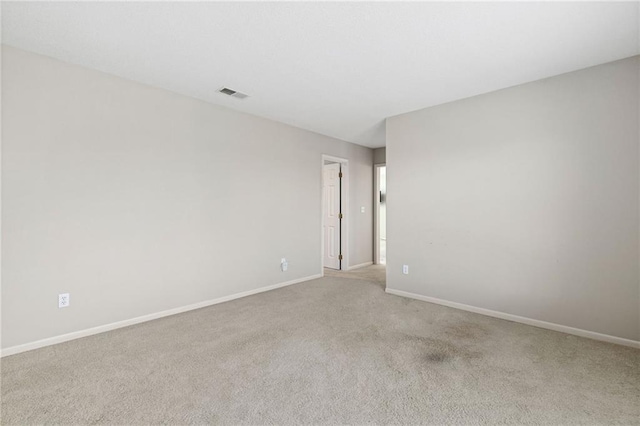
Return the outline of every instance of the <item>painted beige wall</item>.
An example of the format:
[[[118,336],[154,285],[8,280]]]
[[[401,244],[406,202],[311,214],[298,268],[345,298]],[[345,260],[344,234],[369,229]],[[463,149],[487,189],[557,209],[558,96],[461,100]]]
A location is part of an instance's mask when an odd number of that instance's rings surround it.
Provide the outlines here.
[[[384,147],[380,148],[374,149],[374,164],[381,164],[386,163],[386,149],[387,148]]]
[[[391,169],[388,175],[388,288],[634,340],[640,339],[639,294],[639,185],[638,78],[639,61],[635,57],[387,119],[387,152]],[[410,265],[410,275],[402,275],[402,264]]]
[[[370,208],[362,215],[358,206],[372,206],[372,150],[286,125],[201,102],[197,100],[8,47],[2,49],[2,224],[2,344],[5,348],[321,273],[321,154],[347,158],[350,162],[350,264],[372,261],[372,221]],[[71,307],[58,309],[57,294],[71,293]],[[278,269],[283,256],[289,260],[288,273]]]

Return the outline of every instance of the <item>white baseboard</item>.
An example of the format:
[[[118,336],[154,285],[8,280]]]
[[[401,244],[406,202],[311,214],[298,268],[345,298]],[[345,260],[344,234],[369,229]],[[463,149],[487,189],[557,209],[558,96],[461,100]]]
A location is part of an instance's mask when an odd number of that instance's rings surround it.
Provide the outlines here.
[[[387,293],[395,295],[414,299],[454,308],[484,315],[537,327],[602,341],[613,343],[636,348],[640,348],[640,341],[632,340],[590,331],[548,322],[491,310],[431,297],[389,288],[385,288]]]
[[[353,270],[358,269],[372,265],[374,264],[372,263],[374,262],[370,261],[368,262],[367,262],[351,266],[347,269],[350,271]]]
[[[315,279],[321,278],[321,274],[309,276],[251,290],[193,304],[133,318],[65,334],[11,347],[1,350],[0,357],[8,356],[52,345],[121,328],[169,316],[217,304],[248,296]]]

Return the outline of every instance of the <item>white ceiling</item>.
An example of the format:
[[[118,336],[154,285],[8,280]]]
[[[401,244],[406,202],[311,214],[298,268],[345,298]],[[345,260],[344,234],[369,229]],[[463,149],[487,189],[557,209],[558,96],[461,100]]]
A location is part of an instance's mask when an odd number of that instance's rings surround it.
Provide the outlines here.
[[[639,54],[639,3],[415,3],[411,2],[395,3],[291,3],[71,2],[2,2],[2,33],[3,43],[159,87],[366,146],[377,147],[385,145],[384,121],[387,117]],[[241,101],[216,92],[222,85],[250,94],[250,98]]]

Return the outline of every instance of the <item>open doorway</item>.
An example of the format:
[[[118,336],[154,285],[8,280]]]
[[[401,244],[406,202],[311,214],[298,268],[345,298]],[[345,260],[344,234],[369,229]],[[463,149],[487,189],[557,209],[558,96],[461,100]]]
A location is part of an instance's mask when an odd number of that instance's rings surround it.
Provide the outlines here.
[[[375,167],[375,223],[375,248],[374,259],[376,264],[386,265],[387,255],[386,222],[386,197],[387,193],[386,186],[386,164],[377,164]]]
[[[348,201],[348,160],[332,156],[322,155],[322,162],[322,261],[321,265],[323,269],[348,270],[348,227],[347,223]]]

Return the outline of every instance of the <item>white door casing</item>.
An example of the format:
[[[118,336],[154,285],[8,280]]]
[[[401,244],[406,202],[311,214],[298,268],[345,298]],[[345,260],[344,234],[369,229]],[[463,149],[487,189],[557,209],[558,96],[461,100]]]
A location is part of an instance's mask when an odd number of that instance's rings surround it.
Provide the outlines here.
[[[335,269],[340,269],[340,184],[340,163],[324,164],[323,171],[323,201],[324,210],[323,215],[324,263],[324,267]]]
[[[375,174],[374,203],[374,264],[386,264],[386,164],[384,163],[374,165]],[[381,203],[382,194],[385,195],[385,202]]]

